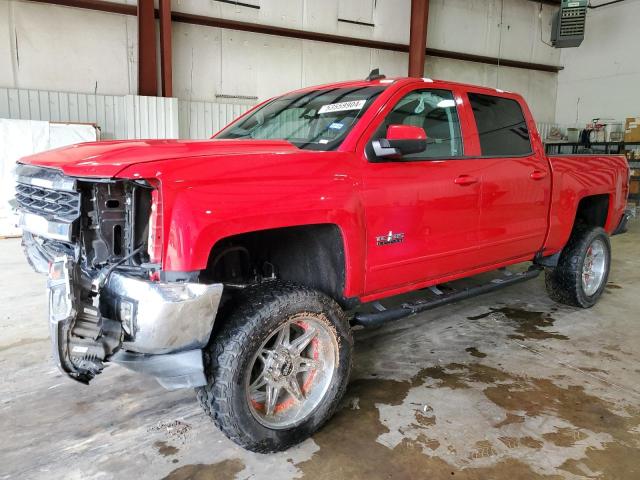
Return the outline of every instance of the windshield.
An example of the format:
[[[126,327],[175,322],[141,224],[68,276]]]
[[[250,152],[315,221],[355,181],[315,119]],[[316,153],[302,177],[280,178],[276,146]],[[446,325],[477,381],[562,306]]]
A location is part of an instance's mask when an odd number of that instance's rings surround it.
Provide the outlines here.
[[[300,148],[315,150],[329,150],[337,148],[354,125],[385,87],[375,87],[355,87],[318,90],[290,94],[274,99],[239,122],[224,129],[214,138],[223,139],[247,138],[252,139],[285,139]]]

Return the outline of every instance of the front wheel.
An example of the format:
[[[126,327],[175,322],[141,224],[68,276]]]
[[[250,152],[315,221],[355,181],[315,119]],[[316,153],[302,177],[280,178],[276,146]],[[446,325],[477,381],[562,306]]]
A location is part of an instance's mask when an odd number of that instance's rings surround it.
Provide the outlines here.
[[[596,227],[578,226],[574,230],[567,244],[562,252],[557,266],[552,270],[545,271],[545,281],[548,294],[554,300],[568,305],[586,308],[593,306],[602,294],[606,285],[610,269],[611,249],[608,235],[602,228]]]
[[[283,450],[309,437],[333,414],[346,388],[350,372],[353,341],[348,323],[340,307],[332,300],[320,292],[289,284],[274,283],[248,289],[242,293],[238,308],[227,318],[213,340],[206,356],[209,384],[196,390],[203,409],[230,439],[247,449],[263,453]]]

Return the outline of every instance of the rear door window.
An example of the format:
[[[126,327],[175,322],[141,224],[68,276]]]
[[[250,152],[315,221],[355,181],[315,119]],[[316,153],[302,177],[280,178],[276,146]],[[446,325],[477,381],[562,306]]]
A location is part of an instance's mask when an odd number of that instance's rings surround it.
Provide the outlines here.
[[[514,100],[495,96],[472,93],[467,93],[470,101],[478,130],[482,156],[524,156],[532,152],[529,134],[524,115],[518,102]]]

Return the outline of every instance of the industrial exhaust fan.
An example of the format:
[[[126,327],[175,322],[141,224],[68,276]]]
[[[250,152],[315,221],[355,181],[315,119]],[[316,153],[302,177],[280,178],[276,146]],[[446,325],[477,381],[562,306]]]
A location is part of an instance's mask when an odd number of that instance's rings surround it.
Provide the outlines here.
[[[554,47],[559,48],[578,47],[582,42],[584,37],[588,0],[562,0],[559,11],[555,15],[552,23],[551,42]]]

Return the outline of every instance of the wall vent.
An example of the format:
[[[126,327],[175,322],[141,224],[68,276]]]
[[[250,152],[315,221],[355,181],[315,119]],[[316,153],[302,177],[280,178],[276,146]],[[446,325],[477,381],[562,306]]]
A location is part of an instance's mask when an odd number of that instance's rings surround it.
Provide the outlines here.
[[[551,40],[552,45],[557,48],[561,48],[578,47],[582,42],[584,38],[588,0],[562,0],[560,9],[554,17],[552,25]]]

